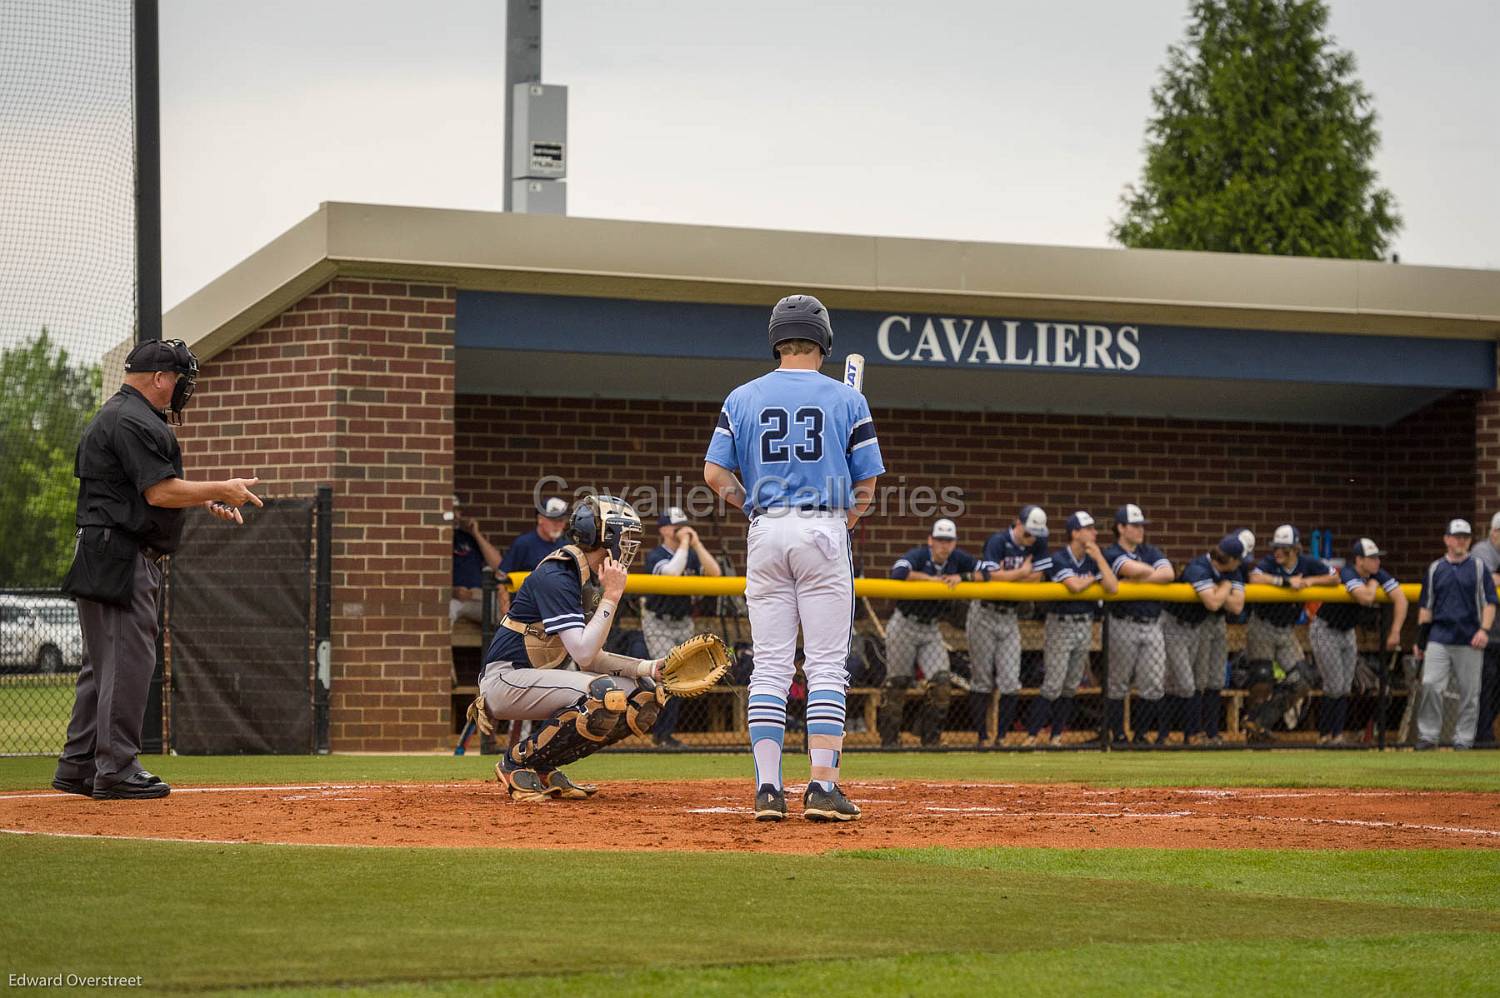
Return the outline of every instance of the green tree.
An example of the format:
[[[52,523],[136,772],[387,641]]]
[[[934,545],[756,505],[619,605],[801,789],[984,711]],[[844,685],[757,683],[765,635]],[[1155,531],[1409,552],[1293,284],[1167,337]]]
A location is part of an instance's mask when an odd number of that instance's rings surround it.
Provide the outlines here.
[[[1126,187],[1124,219],[1111,226],[1111,237],[1127,247],[1156,248],[1363,259],[1382,259],[1401,223],[1390,191],[1377,187],[1371,160],[1380,140],[1370,98],[1354,75],[1355,57],[1338,49],[1326,31],[1328,12],[1323,0],[1193,0],[1185,43],[1171,47],[1158,84],[1151,93],[1155,112],[1147,125],[1146,161],[1140,185]]]
[[[65,350],[53,343],[45,327],[35,339],[0,352],[0,503],[0,585],[48,587],[59,585],[71,561],[77,487],[72,468],[76,446],[89,419],[97,409],[101,375],[98,366],[74,366]]]

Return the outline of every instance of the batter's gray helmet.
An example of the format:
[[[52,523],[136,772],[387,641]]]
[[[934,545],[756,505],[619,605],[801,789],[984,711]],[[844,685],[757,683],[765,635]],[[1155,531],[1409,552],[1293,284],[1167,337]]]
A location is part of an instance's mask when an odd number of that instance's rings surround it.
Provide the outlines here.
[[[810,295],[796,294],[782,299],[773,307],[769,322],[769,339],[773,358],[777,356],[776,346],[783,342],[795,339],[809,340],[819,345],[825,357],[832,354],[833,332],[828,311],[818,299]]]

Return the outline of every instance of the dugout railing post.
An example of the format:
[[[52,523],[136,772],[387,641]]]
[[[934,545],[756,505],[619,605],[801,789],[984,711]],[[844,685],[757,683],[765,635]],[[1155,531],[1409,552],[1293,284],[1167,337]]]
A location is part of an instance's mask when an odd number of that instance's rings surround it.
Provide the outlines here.
[[[315,620],[314,625],[315,673],[313,681],[314,730],[314,748],[318,754],[327,754],[330,750],[331,636],[331,579],[333,520],[333,489],[329,484],[317,487],[314,510],[315,524]]]

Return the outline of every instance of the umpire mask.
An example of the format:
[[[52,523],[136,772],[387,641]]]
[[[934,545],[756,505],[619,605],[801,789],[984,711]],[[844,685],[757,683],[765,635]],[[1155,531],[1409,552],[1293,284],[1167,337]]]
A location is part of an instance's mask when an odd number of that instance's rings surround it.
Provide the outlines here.
[[[179,375],[169,405],[169,419],[175,425],[182,425],[182,414],[195,391],[198,368],[197,359],[182,339],[166,340],[147,340],[136,345],[126,358],[125,369],[128,373],[143,373],[159,371],[174,372]]]

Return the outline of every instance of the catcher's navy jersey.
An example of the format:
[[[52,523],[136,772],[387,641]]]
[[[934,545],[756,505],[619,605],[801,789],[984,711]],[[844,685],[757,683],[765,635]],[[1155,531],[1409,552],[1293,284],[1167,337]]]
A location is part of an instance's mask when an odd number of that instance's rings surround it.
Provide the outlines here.
[[[553,634],[584,627],[585,623],[578,569],[572,561],[546,561],[527,577],[512,601],[508,616],[512,619],[525,624],[541,622],[546,633]],[[497,631],[486,653],[485,662],[506,661],[523,666],[529,662],[523,635],[502,627]]]
[[[740,474],[746,488],[745,514],[750,515],[777,507],[821,508],[840,511],[851,508],[853,484],[885,472],[868,404],[860,392],[816,371],[778,369],[736,388],[724,402],[705,460]]]
[[[1314,577],[1330,574],[1331,569],[1321,561],[1299,553],[1295,566],[1290,570],[1283,568],[1275,559],[1274,555],[1267,554],[1254,568],[1258,571],[1285,580],[1293,576]],[[1274,625],[1282,627],[1294,625],[1303,611],[1303,605],[1299,603],[1255,603],[1250,606],[1251,613]]]
[[[916,571],[935,577],[952,574],[973,573],[978,566],[977,559],[956,547],[943,564],[935,563],[929,546],[922,545],[912,549],[893,563],[889,573],[891,579],[906,580],[912,571]],[[905,600],[897,602],[896,608],[909,618],[925,622],[935,620],[943,612],[949,600]]]

